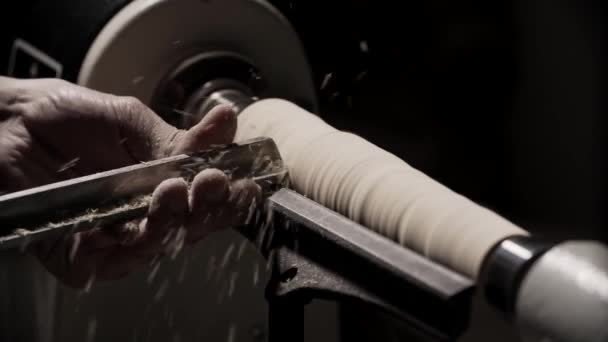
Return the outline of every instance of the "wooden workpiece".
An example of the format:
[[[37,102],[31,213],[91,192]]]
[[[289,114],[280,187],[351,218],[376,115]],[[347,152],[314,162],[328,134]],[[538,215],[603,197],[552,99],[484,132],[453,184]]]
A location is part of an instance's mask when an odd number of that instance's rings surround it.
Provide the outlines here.
[[[506,220],[496,213],[481,206],[453,191],[410,166],[406,162],[355,134],[335,129],[316,116],[287,101],[276,99],[266,99],[250,105],[239,116],[238,141],[260,136],[270,137],[275,140],[289,171],[293,188],[302,194],[346,216],[395,241],[472,278],[477,278],[485,256],[496,243],[509,236],[526,235],[526,231]]]

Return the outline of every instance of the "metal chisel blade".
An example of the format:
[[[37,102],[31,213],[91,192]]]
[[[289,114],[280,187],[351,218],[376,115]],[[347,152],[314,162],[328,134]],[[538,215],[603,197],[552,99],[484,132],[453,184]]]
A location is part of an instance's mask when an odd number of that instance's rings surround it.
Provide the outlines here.
[[[0,196],[0,249],[14,246],[22,236],[26,235],[31,240],[36,230],[42,236],[52,231],[67,230],[81,230],[94,225],[104,225],[112,222],[128,220],[146,213],[147,205],[145,201],[122,207],[118,205],[121,201],[151,194],[155,187],[163,181],[170,178],[181,177],[189,181],[203,169],[214,168],[224,171],[233,180],[244,178],[252,178],[261,186],[264,193],[268,194],[287,184],[287,172],[275,143],[272,139],[262,137],[250,140],[216,147],[196,153],[178,155],[50,184]],[[103,208],[100,212],[89,216],[86,223],[74,216],[86,210],[94,211]],[[26,234],[14,230],[18,228],[27,228]]]

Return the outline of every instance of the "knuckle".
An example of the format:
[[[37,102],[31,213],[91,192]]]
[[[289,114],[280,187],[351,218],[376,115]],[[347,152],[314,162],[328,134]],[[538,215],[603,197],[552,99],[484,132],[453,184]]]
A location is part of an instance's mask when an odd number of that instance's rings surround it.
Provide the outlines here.
[[[26,115],[31,110],[31,106],[29,106],[25,103],[17,100],[12,102],[5,105],[0,105],[0,118],[18,117],[22,117]]]
[[[20,102],[11,106],[11,110],[13,115],[21,117],[25,125],[29,127],[29,123],[35,122],[40,115],[49,115],[52,113],[56,113],[62,109],[60,105],[61,103],[59,99],[49,95],[45,97],[34,98],[26,102]]]
[[[57,78],[50,78],[46,79],[42,79],[42,81],[46,82],[49,89],[55,89],[59,90],[63,89],[67,89],[76,87],[74,84],[67,81],[63,79]]]
[[[150,119],[147,114],[148,108],[142,101],[135,97],[131,96],[112,96],[109,101],[110,106],[113,110],[116,117],[122,122],[126,124],[130,127],[145,127],[145,122]]]
[[[15,88],[3,96],[2,103],[0,103],[0,116],[4,118],[14,116],[23,116],[28,113],[31,109],[31,104],[35,99],[31,94],[31,93],[22,88]]]
[[[132,114],[136,114],[140,113],[147,108],[138,98],[131,96],[118,96],[117,100],[119,107],[119,109]]]

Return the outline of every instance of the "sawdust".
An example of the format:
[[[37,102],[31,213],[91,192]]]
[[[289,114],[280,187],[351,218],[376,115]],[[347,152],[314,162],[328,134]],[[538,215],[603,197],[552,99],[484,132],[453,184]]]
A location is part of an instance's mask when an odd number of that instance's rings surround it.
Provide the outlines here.
[[[243,239],[239,245],[236,258],[237,261],[241,259],[245,252],[249,243],[249,241],[245,239]]]
[[[260,272],[259,265],[256,261],[256,263],[254,263],[253,276],[253,286],[257,286],[259,282],[259,278],[260,278],[259,274]]]
[[[73,159],[62,165],[57,171],[59,173],[64,172],[76,166],[80,159],[80,157],[77,157]]]
[[[169,286],[169,280],[167,279],[165,279],[161,284],[154,297],[154,301],[157,302],[161,300],[165,295]]]
[[[171,110],[177,114],[188,117],[195,117],[195,114],[187,112],[182,110],[176,109],[175,108]]]
[[[20,236],[26,236],[30,234],[31,232],[31,231],[21,228],[15,229],[13,233]]]
[[[324,90],[327,86],[331,80],[333,76],[333,73],[329,73],[325,75],[320,86],[320,90]]]
[[[206,270],[207,268],[206,280],[209,281],[211,280],[217,267],[216,264],[216,256],[212,255],[208,260],[208,264]]]
[[[229,281],[229,285],[227,293],[227,297],[230,298],[233,296],[235,290],[237,279],[239,275],[238,271],[233,271],[230,276]]]
[[[143,76],[139,76],[132,79],[132,84],[134,85],[139,83],[143,81],[146,78]]]
[[[227,249],[223,257],[220,265],[220,269],[225,269],[229,262],[231,258],[231,256],[235,249],[235,244],[233,243],[231,243]]]
[[[128,201],[100,208],[87,209],[83,212],[74,214],[64,219],[50,222],[43,225],[30,228],[18,228],[13,231],[13,234],[21,236],[26,236],[35,231],[44,230],[48,230],[61,227],[71,226],[76,227],[81,224],[85,223],[89,223],[101,220],[108,217],[112,217],[113,215],[123,213],[140,208],[147,207],[150,203],[152,195],[147,195],[143,196],[140,196]]]
[[[186,272],[188,268],[189,258],[186,256],[184,259],[184,261],[178,275],[177,282],[177,283],[181,283],[184,281]]]
[[[361,52],[366,53],[370,52],[369,51],[369,49],[368,42],[364,40],[361,40],[359,46],[360,44],[360,48]]]
[[[148,284],[151,284],[154,280],[159,270],[160,266],[160,262],[156,262],[158,263],[154,263],[152,270],[151,270],[146,279]]]
[[[181,227],[180,227],[175,234],[176,235],[175,237],[167,247],[168,248],[171,259],[174,260],[182,249],[183,249],[187,232],[185,228]]]

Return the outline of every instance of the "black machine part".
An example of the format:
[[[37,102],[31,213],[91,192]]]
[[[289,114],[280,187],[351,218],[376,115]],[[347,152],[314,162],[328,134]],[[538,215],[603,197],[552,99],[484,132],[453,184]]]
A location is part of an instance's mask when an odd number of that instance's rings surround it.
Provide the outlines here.
[[[484,290],[487,301],[501,312],[505,314],[505,318],[511,319],[514,313],[515,302],[521,281],[533,262],[554,245],[547,241],[528,236],[515,236],[510,238],[505,239],[496,245],[486,258],[483,265],[481,278],[484,284]]]

